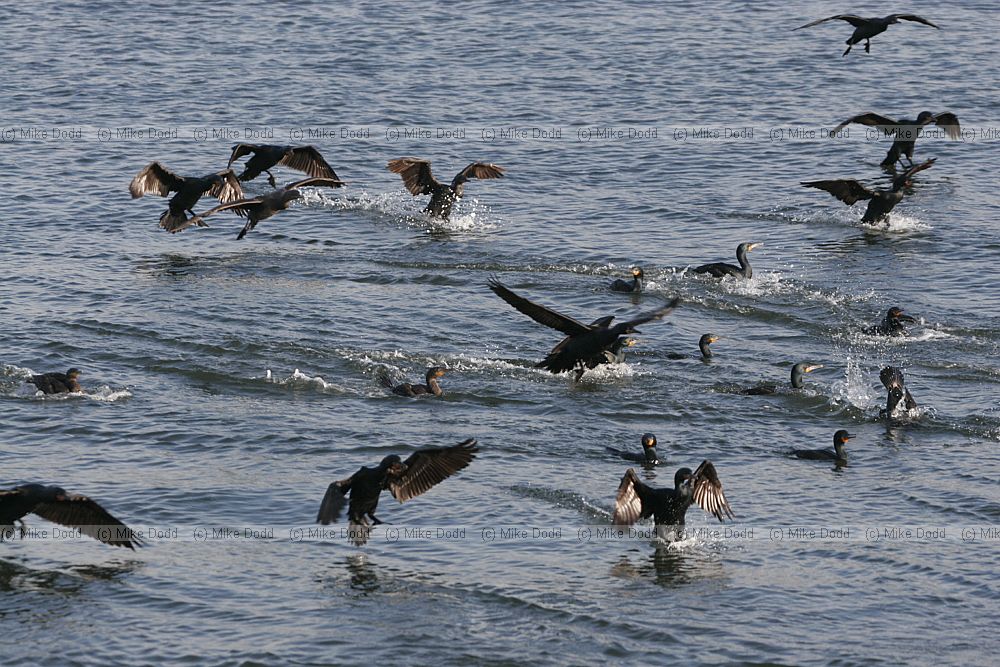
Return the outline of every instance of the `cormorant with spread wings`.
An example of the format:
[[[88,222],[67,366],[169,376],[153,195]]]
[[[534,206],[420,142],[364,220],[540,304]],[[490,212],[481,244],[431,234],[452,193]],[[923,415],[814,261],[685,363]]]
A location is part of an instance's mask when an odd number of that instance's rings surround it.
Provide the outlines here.
[[[263,172],[267,172],[269,184],[276,188],[276,181],[270,169],[277,165],[287,166],[292,169],[303,172],[312,177],[340,180],[332,168],[314,146],[289,146],[254,144],[238,144],[234,146],[227,166],[231,167],[233,162],[246,155],[252,154],[251,158],[245,163],[243,172],[238,177],[239,181],[251,181]]]
[[[897,23],[901,20],[917,22],[938,29],[939,27],[926,19],[914,14],[894,14],[881,18],[877,17],[865,18],[854,15],[837,15],[817,20],[793,29],[797,30],[814,26],[830,20],[843,20],[851,24],[855,29],[850,38],[845,43],[849,46],[841,56],[846,56],[855,44],[865,41],[865,52],[870,53],[870,39],[875,36],[886,31],[889,25]]]
[[[950,112],[934,113],[922,110],[915,120],[905,119],[894,120],[876,113],[868,112],[849,118],[832,130],[831,136],[835,136],[846,125],[854,123],[881,129],[885,135],[895,137],[892,144],[881,164],[882,167],[891,168],[898,162],[902,165],[902,156],[906,156],[910,166],[914,165],[912,158],[915,147],[915,143],[923,128],[932,122],[943,129],[950,139],[957,139],[961,137],[961,128],[957,116]]]
[[[861,223],[875,223],[887,220],[889,214],[904,196],[904,188],[912,187],[912,176],[918,172],[931,167],[936,161],[932,158],[923,163],[911,167],[902,173],[894,177],[891,188],[887,190],[872,190],[853,179],[825,180],[820,181],[802,182],[802,185],[827,191],[848,205],[852,205],[861,200],[870,200]]]
[[[734,516],[723,492],[723,488],[713,464],[706,459],[693,473],[689,468],[681,468],[675,474],[673,488],[654,488],[641,481],[633,468],[628,469],[622,479],[617,493],[613,518],[613,525],[628,526],[640,519],[652,516],[657,526],[684,526],[687,509],[694,503],[721,521]]]
[[[504,169],[493,164],[474,162],[457,174],[450,184],[441,183],[432,176],[430,161],[413,158],[400,158],[389,162],[387,166],[388,170],[401,176],[405,187],[413,196],[431,194],[431,199],[423,211],[434,217],[438,217],[447,220],[456,201],[462,197],[464,192],[464,183],[471,178],[482,179],[503,178]]]
[[[168,231],[187,222],[186,212],[195,215],[192,209],[206,192],[225,204],[243,198],[243,191],[233,171],[229,169],[199,177],[182,177],[167,169],[162,163],[154,161],[141,170],[130,182],[129,190],[133,199],[142,197],[146,194],[157,194],[165,197],[171,192],[177,192],[168,202],[168,209],[160,216],[160,226]]]

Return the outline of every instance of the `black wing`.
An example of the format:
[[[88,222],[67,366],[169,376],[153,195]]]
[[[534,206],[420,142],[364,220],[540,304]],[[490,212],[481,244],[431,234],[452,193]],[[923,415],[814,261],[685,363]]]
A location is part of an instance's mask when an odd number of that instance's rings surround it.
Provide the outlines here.
[[[232,169],[227,169],[217,173],[224,178],[223,182],[212,186],[209,190],[209,194],[224,203],[230,203],[242,199],[244,195],[241,184]]]
[[[814,26],[827,21],[834,20],[843,20],[848,22],[855,27],[859,27],[866,24],[869,20],[855,15],[836,15],[833,16],[817,20],[793,29],[793,31]]]
[[[314,146],[300,146],[292,148],[279,160],[278,164],[306,173],[313,177],[329,179],[340,180],[332,168]]]
[[[304,179],[288,184],[284,189],[289,190],[304,187],[331,187],[335,188],[344,186],[345,183],[336,178],[320,177],[312,177]]]
[[[707,512],[715,516],[722,522],[726,517],[733,519],[733,514],[723,492],[722,486],[713,464],[706,459],[696,470],[691,478],[694,501]]]
[[[233,162],[246,155],[257,152],[259,145],[241,143],[234,146],[231,155],[227,164],[227,168],[232,166]]]
[[[881,128],[886,135],[890,135],[894,133],[898,125],[897,121],[873,112],[867,112],[855,116],[841,123],[832,130],[831,136],[835,134],[848,124],[855,123],[863,125]]]
[[[504,169],[496,165],[487,163],[476,162],[469,165],[455,176],[452,182],[453,187],[466,182],[469,178],[484,179],[491,179],[502,178],[504,175]]]
[[[958,139],[961,135],[961,130],[959,121],[956,115],[950,112],[943,112],[934,116],[935,124],[944,128],[948,137],[952,139]]]
[[[640,480],[634,469],[630,468],[622,478],[617,493],[612,521],[614,525],[624,526],[631,525],[641,518],[646,518],[652,514],[652,510],[644,510],[643,499],[649,496],[651,489]]]
[[[353,475],[349,478],[334,482],[329,485],[322,501],[317,516],[317,522],[324,525],[328,525],[338,520],[341,513],[344,507],[347,503],[347,498],[346,494],[350,490],[350,486],[353,479]]]
[[[535,303],[514,293],[495,278],[491,278],[488,283],[491,290],[498,296],[519,311],[541,324],[557,330],[569,336],[578,335],[589,331],[593,328],[578,321],[541,305]]]
[[[877,194],[857,181],[852,179],[845,179],[841,180],[826,180],[806,182],[801,182],[802,185],[819,189],[826,191],[833,195],[848,205],[852,205],[860,200],[866,200],[872,198]]]
[[[661,319],[668,314],[678,306],[680,302],[679,297],[675,297],[670,303],[656,310],[645,313],[634,319],[629,320],[625,323],[629,329],[651,321]]]
[[[129,189],[132,198],[139,198],[146,194],[154,193],[163,196],[167,196],[169,192],[178,190],[183,180],[160,163],[154,161],[141,170],[130,182]]]
[[[259,198],[253,199],[243,199],[219,205],[208,210],[186,219],[165,214],[160,221],[160,226],[171,233],[177,233],[191,226],[208,227],[203,218],[218,212],[228,210],[243,218],[248,217],[250,210],[255,206],[262,204],[263,200]]]
[[[394,498],[401,502],[422,494],[451,475],[468,466],[478,451],[476,439],[468,439],[454,446],[438,448],[426,448],[418,450],[403,462],[406,469],[400,475],[389,478],[387,485]]]
[[[431,194],[434,188],[442,185],[432,176],[430,161],[413,158],[401,158],[388,162],[387,166],[388,170],[401,176],[405,187],[412,195]]]
[[[66,495],[64,500],[38,504],[33,510],[33,513],[51,522],[79,529],[82,534],[110,545],[133,549],[141,544],[138,538],[132,530],[105,510],[96,502],[83,495]]]
[[[921,23],[937,29],[941,29],[937,25],[924,18],[914,14],[895,14],[886,18],[893,18]]]

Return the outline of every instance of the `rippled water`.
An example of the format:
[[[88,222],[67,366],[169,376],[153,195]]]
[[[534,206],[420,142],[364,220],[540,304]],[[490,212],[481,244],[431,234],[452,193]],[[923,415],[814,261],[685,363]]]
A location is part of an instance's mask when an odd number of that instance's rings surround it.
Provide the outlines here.
[[[7,664],[192,662],[332,663],[729,662],[793,664],[995,664],[998,540],[960,541],[956,527],[1000,524],[998,483],[1000,300],[996,140],[921,140],[916,157],[936,157],[885,229],[860,226],[861,212],[798,182],[832,177],[881,184],[884,141],[768,141],[767,128],[832,125],[863,110],[906,117],[924,109],[954,111],[967,129],[997,125],[995,4],[908,4],[944,29],[902,23],[841,59],[849,27],[832,23],[793,33],[785,29],[849,8],[814,2],[674,5],[565,3],[554,8],[474,2],[451,6],[251,2],[186,11],[154,1],[133,12],[120,3],[68,2],[5,12],[1,126],[86,127],[83,139],[18,139],[0,145],[6,203],[0,221],[0,388],[3,489],[25,481],[53,482],[94,497],[130,524],[142,526],[309,526],[327,484],[390,453],[477,437],[483,450],[471,467],[409,504],[384,499],[380,514],[394,525],[467,527],[467,539],[386,541],[381,527],[364,550],[336,540],[155,540],[133,555],[89,541],[17,541],[0,545],[0,611]],[[185,175],[223,168],[233,140],[145,139],[100,142],[95,129],[119,127],[370,127],[370,138],[314,140],[349,188],[310,195],[238,242],[236,219],[214,215],[210,227],[170,236],[155,226],[165,201],[128,198],[128,179],[154,158]],[[658,434],[664,467],[642,473],[651,483],[668,486],[676,467],[714,460],[746,540],[702,534],[668,548],[640,540],[584,540],[569,531],[606,524],[625,463],[608,457],[604,446],[635,448],[645,430]],[[559,339],[488,292],[491,273],[525,295],[581,319],[647,310],[678,294],[683,306],[661,323],[647,323],[626,364],[589,373],[579,385],[531,368]],[[505,166],[507,179],[472,182],[450,223],[432,225],[384,164],[405,154],[427,157],[441,178],[478,159]],[[764,540],[767,527],[947,527],[948,540]],[[922,409],[904,424],[881,423],[879,367],[900,365]],[[375,373],[414,381],[428,365],[448,365],[443,399],[416,401],[385,395]],[[710,281],[685,267],[726,259],[743,240],[760,241],[749,282]],[[87,395],[37,398],[26,375],[80,366]],[[788,458],[788,447],[824,447],[839,427],[855,432],[845,469]],[[883,342],[857,332],[897,303],[921,320],[908,338]],[[747,397],[733,391],[765,381],[784,382],[796,360],[823,364],[801,391]],[[671,127],[756,127],[749,140],[675,140]],[[483,528],[564,527],[563,539],[482,540]],[[578,127],[658,128],[658,138],[579,141]],[[513,126],[563,129],[562,139],[483,139],[482,129]],[[466,139],[391,139],[384,130],[397,127],[467,128]],[[648,292],[637,299],[605,290],[636,263],[646,269]],[[721,334],[711,364],[695,358],[700,333]],[[688,515],[691,528],[717,527],[696,507]]]

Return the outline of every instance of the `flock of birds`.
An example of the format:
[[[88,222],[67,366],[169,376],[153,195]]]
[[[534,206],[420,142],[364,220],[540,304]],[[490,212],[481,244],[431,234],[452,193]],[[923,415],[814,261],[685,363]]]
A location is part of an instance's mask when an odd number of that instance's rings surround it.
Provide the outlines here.
[[[172,234],[192,226],[207,227],[204,218],[229,210],[246,221],[236,238],[241,239],[260,222],[288,208],[305,187],[341,187],[345,185],[315,147],[250,144],[234,145],[226,169],[199,177],[177,175],[155,160],[140,171],[128,185],[132,197],[172,195],[158,223]],[[386,456],[376,467],[363,467],[348,478],[330,483],[315,520],[324,525],[336,522],[347,506],[350,538],[357,546],[367,542],[371,527],[382,522],[374,515],[382,491],[387,490],[400,503],[417,496],[471,464],[479,450],[475,438],[452,446],[421,448],[404,460],[396,455]],[[664,318],[680,303],[678,298],[626,321],[613,324],[614,316],[603,316],[587,324],[518,295],[494,277],[487,284],[498,297],[529,318],[566,336],[536,366],[555,374],[573,371],[575,382],[596,366],[623,362],[638,326]],[[848,205],[869,200],[862,223],[882,223],[903,197],[915,174],[934,165],[934,158],[915,165],[912,158],[921,129],[934,122],[952,138],[960,136],[959,119],[952,113],[923,111],[914,120],[894,120],[875,113],[858,114],[837,126],[835,133],[852,122],[876,128],[895,139],[881,167],[894,174],[889,190],[871,189],[852,179],[809,181],[801,184],[827,191]],[[612,521],[622,527],[652,516],[656,527],[683,528],[687,509],[694,503],[721,521],[734,516],[713,463],[705,459],[694,471],[686,467],[676,470],[673,487],[657,489],[644,483],[630,467],[619,483]],[[69,493],[57,486],[26,484],[0,492],[0,540],[15,535],[15,521],[25,535],[24,517],[30,512],[113,546],[133,549],[141,543],[135,533],[89,497]],[[503,167],[474,161],[446,184],[433,178],[430,161],[407,157],[389,161],[387,169],[399,175],[412,196],[431,195],[424,212],[435,218],[447,219],[469,180],[503,178]],[[870,39],[901,20],[939,27],[915,14],[895,14],[882,18],[837,15],[808,23],[795,30],[834,20],[844,20],[855,27],[843,56],[862,40],[870,53]],[[901,406],[908,411],[917,408],[899,368],[887,366],[879,374],[888,394],[882,416],[891,419]],[[448,369],[436,366],[427,370],[424,384],[394,384],[383,368],[378,375],[379,384],[396,395],[411,397],[444,395],[439,381]],[[743,242],[736,249],[737,265],[719,262],[694,267],[693,272],[718,278],[749,279],[754,275],[746,254],[762,244]],[[80,369],[72,368],[65,373],[34,374],[28,381],[45,394],[81,392]],[[833,435],[833,449],[798,449],[787,452],[796,458],[847,463],[845,443],[854,436],[840,429]],[[871,336],[906,336],[905,323],[916,322],[899,307],[891,307],[881,322],[862,331]],[[648,466],[659,465],[655,435],[647,433],[641,437],[641,453],[607,447],[611,455]],[[617,279],[608,286],[612,292],[643,292],[644,270],[636,266],[630,280]],[[247,198],[240,184],[254,179],[266,172],[272,192]],[[271,170],[280,165],[309,175],[278,189]],[[802,389],[804,375],[822,367],[802,362],[791,367],[791,388]],[[712,358],[710,346],[721,337],[706,332],[698,342],[703,360]],[[222,203],[199,214],[192,209],[206,193]],[[779,386],[767,383],[740,392],[753,395],[777,393]],[[239,176],[232,168],[234,162],[249,155]],[[904,170],[895,174],[897,162]]]

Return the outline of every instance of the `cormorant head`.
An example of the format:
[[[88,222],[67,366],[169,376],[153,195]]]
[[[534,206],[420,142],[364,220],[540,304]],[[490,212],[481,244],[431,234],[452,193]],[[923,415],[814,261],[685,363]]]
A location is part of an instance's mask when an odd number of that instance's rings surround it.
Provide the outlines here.
[[[715,342],[721,338],[715,334],[706,333],[701,336],[699,340],[699,346],[707,346]]]
[[[655,448],[657,443],[656,435],[650,433],[642,434],[641,442],[644,449]]]
[[[684,467],[678,470],[675,474],[674,481],[675,489],[679,489],[684,484],[692,477],[693,471],[689,468]]]
[[[629,337],[623,340],[623,345],[626,347],[632,347],[636,345],[637,344],[637,340],[633,338]]]
[[[384,457],[379,466],[381,469],[386,470],[393,475],[397,475],[401,474],[406,470],[406,466],[402,463],[401,458],[397,455],[389,455]]]
[[[847,430],[841,429],[836,432],[833,437],[835,446],[839,444],[842,445],[854,437],[854,435],[849,433]]]
[[[644,277],[644,273],[642,268],[638,267],[636,267],[632,269],[632,275],[636,278],[640,279]]]
[[[71,379],[75,379],[82,374],[80,370],[76,368],[71,368],[66,373],[67,377]]]
[[[812,365],[802,362],[793,365],[791,373],[791,380],[793,388],[801,388],[802,379],[802,375],[824,367],[821,365]]]
[[[751,251],[757,247],[764,244],[760,242],[745,242],[739,244],[737,248],[737,257],[747,252]]]
[[[49,502],[65,500],[67,495],[66,491],[60,487],[56,486],[50,486],[34,483],[18,486],[17,489],[33,500],[40,502]]]
[[[894,320],[910,322],[915,322],[916,320],[912,317],[904,314],[904,312],[902,308],[894,306],[887,311],[886,318],[888,320]]]
[[[445,367],[436,366],[428,368],[426,374],[426,378],[428,382],[432,379],[436,379],[444,376],[447,371]]]
[[[923,111],[918,114],[916,121],[920,125],[925,125],[931,122],[934,118],[934,114],[929,111]]]

